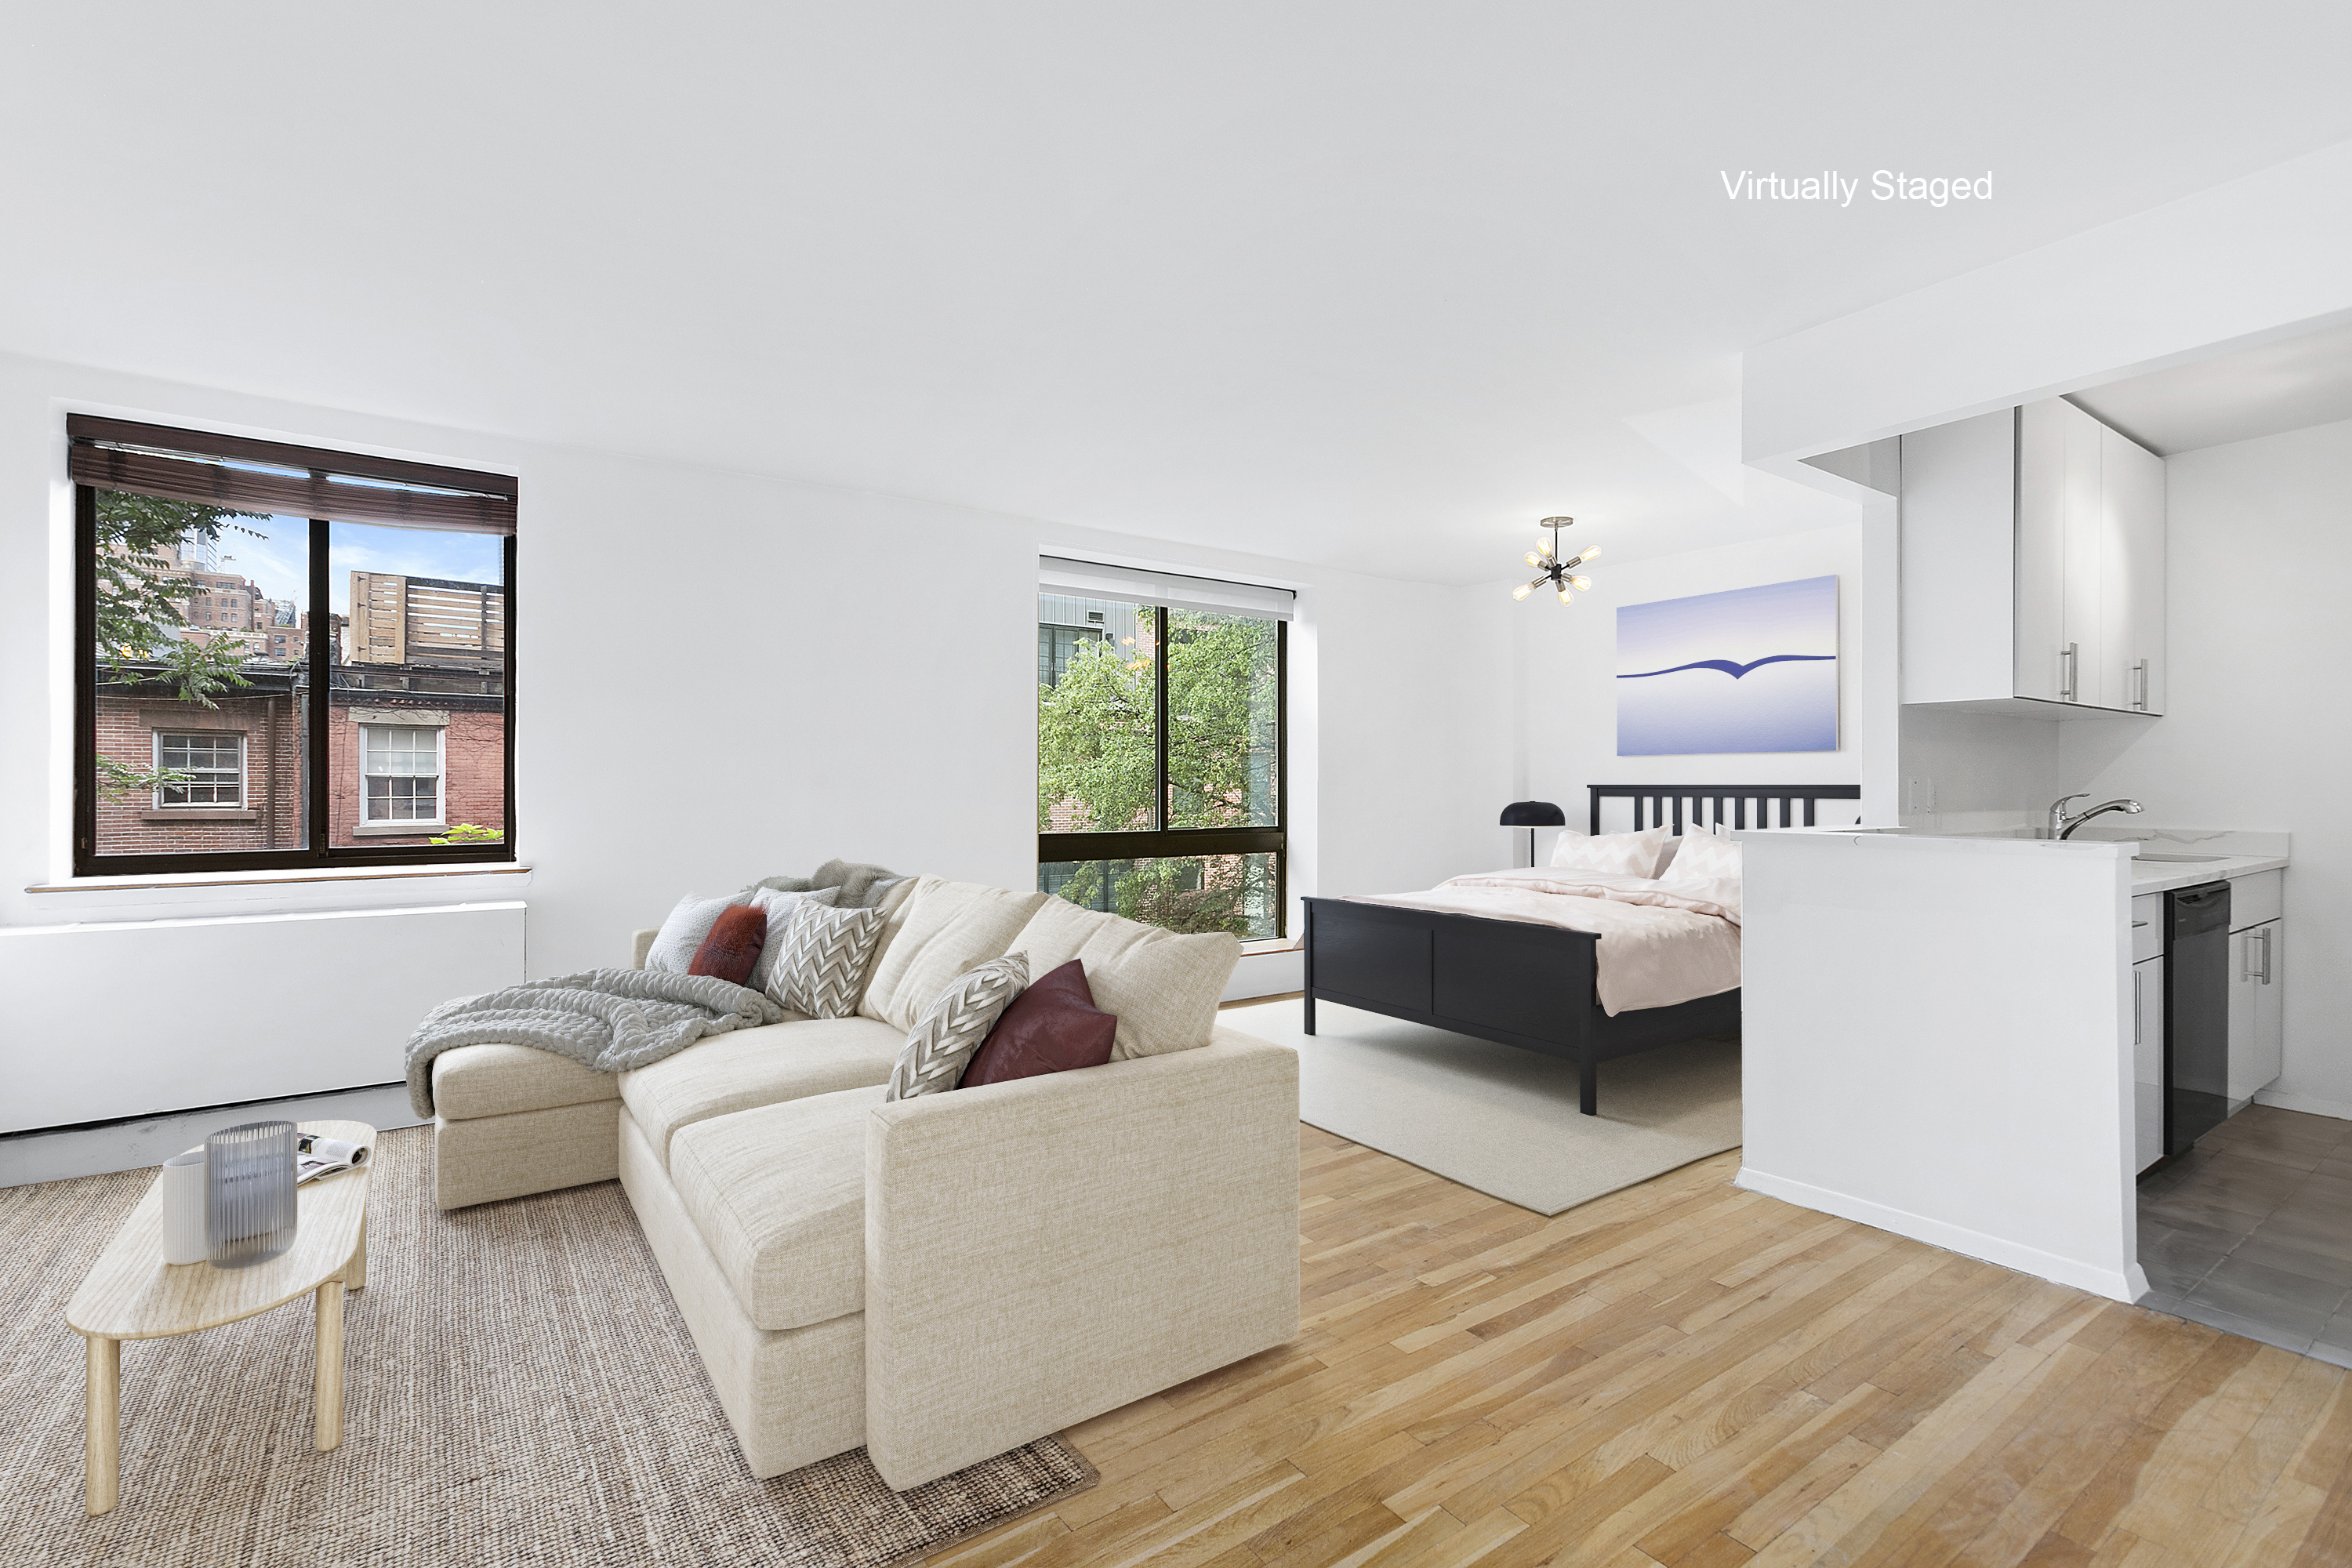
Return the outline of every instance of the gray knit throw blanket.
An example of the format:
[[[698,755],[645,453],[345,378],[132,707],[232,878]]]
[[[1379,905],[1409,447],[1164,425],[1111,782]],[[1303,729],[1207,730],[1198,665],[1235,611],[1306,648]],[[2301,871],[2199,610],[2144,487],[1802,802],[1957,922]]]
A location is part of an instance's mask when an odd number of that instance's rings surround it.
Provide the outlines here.
[[[835,907],[843,909],[877,907],[888,890],[907,879],[880,866],[848,862],[836,858],[826,863],[807,878],[780,876],[764,879],[744,890],[748,893],[761,888],[796,892],[835,887],[842,889]]]
[[[782,1021],[785,1010],[760,993],[719,978],[656,971],[602,969],[516,985],[442,1004],[425,1016],[406,1046],[406,1079],[413,1109],[421,1117],[432,1117],[431,1063],[443,1051],[477,1044],[515,1044],[564,1055],[598,1072],[617,1072],[659,1061],[707,1036]]]

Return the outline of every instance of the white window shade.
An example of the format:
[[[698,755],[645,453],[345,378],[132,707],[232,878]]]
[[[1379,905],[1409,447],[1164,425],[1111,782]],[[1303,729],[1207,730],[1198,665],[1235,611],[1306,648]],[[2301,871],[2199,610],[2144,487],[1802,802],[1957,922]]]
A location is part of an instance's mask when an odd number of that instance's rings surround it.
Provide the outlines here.
[[[1090,599],[1108,600],[1286,621],[1294,617],[1296,595],[1292,590],[1229,580],[1177,574],[1043,555],[1040,560],[1040,585],[1045,590]]]

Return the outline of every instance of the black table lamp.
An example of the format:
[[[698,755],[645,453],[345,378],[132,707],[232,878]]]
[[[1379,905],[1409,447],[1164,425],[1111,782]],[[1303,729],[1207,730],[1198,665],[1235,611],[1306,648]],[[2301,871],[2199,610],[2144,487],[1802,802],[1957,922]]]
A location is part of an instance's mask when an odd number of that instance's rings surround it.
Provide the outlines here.
[[[1509,827],[1525,827],[1528,829],[1529,867],[1535,866],[1535,829],[1541,827],[1560,827],[1567,824],[1561,808],[1554,803],[1537,801],[1513,802],[1503,809],[1498,825]]]

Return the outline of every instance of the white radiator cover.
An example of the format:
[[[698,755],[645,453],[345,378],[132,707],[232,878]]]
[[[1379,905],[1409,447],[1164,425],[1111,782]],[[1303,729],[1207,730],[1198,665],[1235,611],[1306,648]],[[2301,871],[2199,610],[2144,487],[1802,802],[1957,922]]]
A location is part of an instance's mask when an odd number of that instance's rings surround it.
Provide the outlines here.
[[[403,1077],[403,1047],[416,1022],[437,1002],[519,983],[526,977],[525,903],[515,902],[0,929],[0,1133],[397,1081]]]

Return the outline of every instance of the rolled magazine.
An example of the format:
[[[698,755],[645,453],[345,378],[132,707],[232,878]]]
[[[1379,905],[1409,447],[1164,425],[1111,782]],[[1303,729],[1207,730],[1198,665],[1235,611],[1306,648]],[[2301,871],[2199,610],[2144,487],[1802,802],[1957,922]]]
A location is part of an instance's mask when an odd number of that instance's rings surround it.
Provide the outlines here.
[[[369,1155],[369,1146],[362,1144],[305,1133],[297,1137],[296,1173],[298,1184],[364,1164]]]

